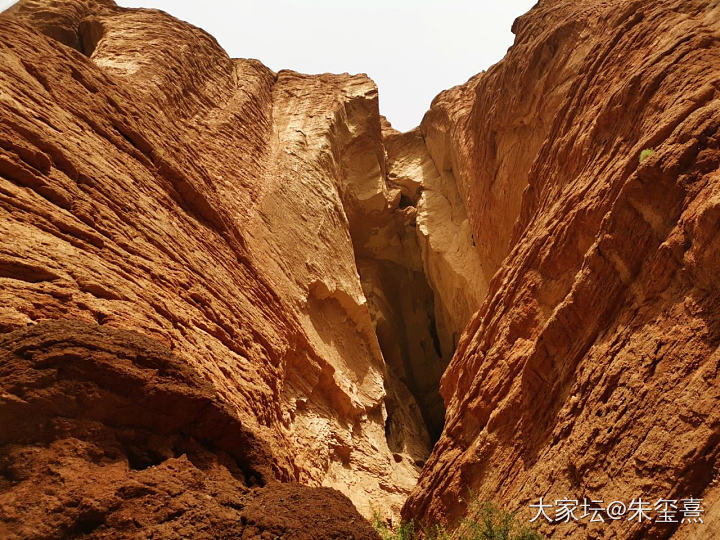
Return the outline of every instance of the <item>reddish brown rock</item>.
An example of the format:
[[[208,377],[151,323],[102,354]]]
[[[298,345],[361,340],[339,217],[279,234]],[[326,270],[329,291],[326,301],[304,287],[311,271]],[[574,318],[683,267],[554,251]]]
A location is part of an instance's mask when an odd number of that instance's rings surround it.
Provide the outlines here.
[[[387,287],[403,287],[422,273],[418,253],[385,247],[376,254],[374,237],[414,236],[414,228],[395,216],[399,202],[385,184],[385,161],[375,85],[364,76],[330,75],[311,77],[289,72],[274,73],[255,60],[231,60],[206,33],[156,10],[125,10],[107,2],[60,2],[23,1],[0,18],[0,332],[7,333],[38,321],[62,319],[137,332],[171,349],[208,385],[218,400],[271,457],[264,479],[340,488],[367,517],[375,506],[396,516],[431,448],[423,408],[415,400],[423,392],[404,368],[410,346],[389,327],[383,348],[400,350],[395,366],[386,365],[375,329],[381,317],[397,320],[400,311],[381,316],[367,300],[364,287],[383,298]],[[421,278],[423,293],[416,305],[403,300],[430,334],[432,302],[430,290]],[[375,270],[360,274],[355,248],[361,241],[365,260]],[[373,230],[357,234],[353,224],[364,218],[373,223]],[[385,259],[399,267],[391,279],[384,276]]]
[[[0,536],[90,536],[375,537],[338,488],[367,518],[375,508],[393,519],[408,495],[403,515],[425,521],[460,519],[468,488],[526,516],[537,498],[645,499],[703,497],[706,528],[645,523],[544,525],[553,537],[710,537],[720,519],[718,476],[718,308],[720,113],[720,10],[710,0],[543,1],[515,23],[516,43],[502,63],[437,97],[419,129],[397,134],[378,113],[377,89],[366,76],[274,73],[255,60],[231,60],[206,33],[156,10],[125,10],[106,0],[24,0],[0,17],[0,437]],[[639,153],[652,146],[656,153],[640,164]]]
[[[529,503],[566,498],[617,500],[703,497],[707,525],[664,525],[623,521],[610,525],[571,522],[541,529],[555,538],[600,538],[713,537],[719,514],[717,481],[720,433],[718,363],[720,336],[720,298],[717,275],[720,234],[720,148],[720,11],[712,1],[542,2],[515,23],[516,42],[506,58],[487,72],[437,97],[422,126],[432,156],[452,169],[461,189],[489,283],[487,297],[465,331],[440,387],[447,406],[446,427],[403,511],[404,516],[456,521],[462,514],[468,488],[530,518]],[[640,152],[654,147],[655,155],[639,163]]]
[[[4,538],[92,537],[97,538],[261,538],[376,538],[376,534],[347,499],[336,490],[266,482],[273,479],[275,464],[269,448],[255,438],[218,397],[212,386],[190,367],[187,362],[162,345],[135,332],[121,331],[79,322],[59,321],[40,323],[0,336],[0,449],[0,531]]]

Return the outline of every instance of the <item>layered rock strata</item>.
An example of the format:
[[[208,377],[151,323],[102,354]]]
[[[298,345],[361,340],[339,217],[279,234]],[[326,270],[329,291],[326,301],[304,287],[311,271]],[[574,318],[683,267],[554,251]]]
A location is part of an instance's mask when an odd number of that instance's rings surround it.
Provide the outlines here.
[[[440,386],[447,409],[445,429],[403,511],[404,516],[455,523],[464,512],[469,488],[481,499],[493,499],[528,519],[534,515],[528,504],[563,499],[643,500],[704,498],[705,525],[627,521],[597,524],[584,520],[542,527],[552,538],[711,538],[718,521],[718,442],[720,435],[718,368],[720,286],[716,271],[720,249],[720,100],[720,8],[711,1],[623,1],[582,3],[545,0],[515,22],[516,43],[502,62],[461,86],[438,95],[421,126],[432,155],[445,155],[462,194],[488,286],[482,305],[464,332]],[[654,154],[640,162],[641,150],[653,148]]]
[[[0,336],[0,382],[2,393],[0,448],[0,534],[4,538],[277,538],[376,538],[376,534],[347,498],[335,490],[288,483],[265,483],[274,473],[264,467],[271,462],[270,449],[239,421],[234,411],[218,397],[214,388],[182,358],[160,343],[133,331],[119,330],[78,321],[46,321]]]
[[[465,512],[468,490],[531,518],[528,505],[540,499],[704,498],[706,528],[641,522],[542,525],[552,537],[701,537],[720,520],[717,492],[718,390],[718,235],[720,8],[709,0],[541,1],[512,27],[517,38],[504,61],[437,97],[417,130],[398,134],[378,113],[377,89],[366,76],[274,73],[255,60],[231,60],[208,34],[155,10],[122,10],[109,1],[24,0],[0,17],[0,415],[0,532],[6,536],[148,534],[300,534],[304,522],[322,535],[374,536],[335,488],[343,492],[366,517],[376,509],[393,517],[404,503],[404,517],[455,524]],[[261,510],[266,503],[282,509],[270,517]]]
[[[44,464],[59,456],[55,474],[75,480],[83,467],[100,467],[61,500],[63,505],[84,509],[43,525],[44,534],[144,530],[162,521],[164,534],[197,514],[159,516],[121,524],[115,513],[129,515],[148,493],[145,487],[109,496],[129,483],[174,483],[178,488],[163,495],[163,507],[183,489],[213,497],[217,488],[193,483],[201,471],[214,471],[230,483],[242,507],[246,488],[266,489],[276,481],[342,490],[366,518],[376,509],[396,517],[443,426],[444,409],[436,388],[457,336],[474,308],[462,291],[465,282],[441,277],[448,264],[443,239],[451,234],[429,209],[444,196],[442,180],[416,132],[405,142],[378,114],[377,88],[366,76],[275,73],[254,60],[231,60],[208,34],[159,11],[121,9],[109,0],[22,0],[0,17],[0,336],[7,336],[7,358],[26,358],[26,349],[13,345],[30,331],[40,351],[24,369],[39,372],[17,383],[9,359],[2,383],[0,409],[9,426],[0,452],[4,457],[0,520],[13,535],[26,536],[59,494],[27,495],[42,482]],[[182,397],[167,395],[156,414],[143,415],[169,369]],[[123,341],[142,338],[162,348],[162,362],[123,348]],[[213,433],[201,433],[210,403],[224,415]],[[95,502],[79,495],[88,482],[101,483],[112,474]],[[207,523],[226,510],[202,502],[196,509]],[[46,404],[42,381],[55,381],[49,394],[59,405]],[[72,326],[72,339],[58,338],[65,327],[46,323],[57,320]],[[20,509],[31,503],[35,518],[22,520]],[[51,449],[35,460],[26,457],[44,444]],[[300,489],[298,497],[329,497]],[[183,387],[203,387],[202,399]],[[392,150],[408,143],[410,154]],[[332,512],[344,508],[338,498]]]

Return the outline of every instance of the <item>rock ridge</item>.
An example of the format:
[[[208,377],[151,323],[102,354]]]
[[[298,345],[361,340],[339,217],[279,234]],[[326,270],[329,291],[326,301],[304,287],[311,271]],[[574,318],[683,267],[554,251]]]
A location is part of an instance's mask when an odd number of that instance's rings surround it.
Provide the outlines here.
[[[445,428],[403,510],[404,516],[455,523],[464,513],[468,489],[530,519],[539,498],[615,500],[704,497],[705,526],[640,522],[541,524],[541,531],[555,538],[710,538],[717,527],[717,406],[718,288],[707,272],[717,255],[718,115],[720,11],[714,2],[637,1],[587,2],[542,1],[515,22],[516,43],[501,62],[462,85],[438,95],[422,124],[431,154],[445,156],[464,199],[488,284],[481,306],[464,331],[453,358],[440,383],[447,410]],[[640,159],[643,149],[655,150],[648,159]]]
[[[275,481],[311,486],[297,495],[341,511],[343,501],[309,488],[322,486],[342,491],[367,518],[376,510],[395,520],[443,426],[444,411],[437,387],[463,324],[473,308],[462,292],[468,277],[438,278],[451,264],[443,244],[450,234],[427,208],[443,204],[466,221],[460,198],[444,203],[448,194],[418,133],[399,134],[379,115],[377,88],[365,75],[303,75],[286,70],[275,73],[255,60],[231,59],[208,34],[157,10],[119,8],[111,1],[22,0],[0,16],[0,109],[0,228],[5,241],[0,244],[0,336],[43,330],[45,340],[64,329],[49,323],[76,324],[80,350],[68,355],[58,350],[58,370],[75,369],[104,342],[144,335],[186,366],[178,385],[202,381],[203,392],[229,417],[222,421],[247,451],[228,465],[223,444],[206,445],[201,452],[224,479],[238,467],[248,469],[231,490],[241,498],[245,488],[271,493]],[[117,482],[131,481],[135,454],[151,456],[157,482],[178,459],[195,459],[186,447],[161,453],[142,437],[131,451],[115,451]],[[28,489],[43,478],[37,467],[4,483],[1,520],[12,534],[27,535],[17,513]],[[11,413],[25,392],[5,381],[0,408],[23,434],[31,427]],[[69,515],[45,528],[51,536],[84,527],[82,516]],[[104,448],[100,432],[84,429],[71,435],[72,445]],[[35,447],[36,441],[22,437],[5,441],[2,454],[13,455]],[[94,518],[93,534],[114,529],[105,506]],[[62,460],[58,474],[73,478],[79,468]],[[179,485],[192,480],[198,471],[181,465]],[[164,531],[185,529],[184,518],[171,518]],[[80,413],[51,409],[46,422]],[[227,519],[218,508],[203,507],[205,518]],[[111,367],[84,373],[90,383]],[[66,441],[66,435],[52,430],[46,441]],[[34,524],[40,520],[46,504],[38,498]],[[411,156],[391,150],[411,144]]]

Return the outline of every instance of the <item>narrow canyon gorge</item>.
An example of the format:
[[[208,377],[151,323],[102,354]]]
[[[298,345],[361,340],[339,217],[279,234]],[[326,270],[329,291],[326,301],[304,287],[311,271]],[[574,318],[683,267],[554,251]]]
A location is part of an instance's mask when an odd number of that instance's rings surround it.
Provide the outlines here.
[[[231,59],[210,34],[158,10],[121,8],[111,0],[21,0],[0,15],[0,538],[380,538],[368,520],[445,524],[451,532],[468,512],[468,496],[497,503],[527,523],[538,500],[702,499],[702,524],[630,519],[533,523],[546,538],[717,538],[720,534],[720,2],[713,0],[542,0],[513,24],[514,44],[500,63],[436,97],[418,128],[401,134],[379,112],[377,86],[365,75],[274,72],[255,59]]]

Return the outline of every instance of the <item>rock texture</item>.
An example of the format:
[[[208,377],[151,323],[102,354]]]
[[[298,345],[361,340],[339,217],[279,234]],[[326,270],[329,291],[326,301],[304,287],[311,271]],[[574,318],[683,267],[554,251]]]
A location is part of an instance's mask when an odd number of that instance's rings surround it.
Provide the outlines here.
[[[461,332],[481,303],[487,288],[480,252],[477,248],[470,226],[464,200],[458,188],[450,158],[451,144],[435,147],[432,136],[427,134],[427,122],[422,130],[416,129],[404,134],[396,133],[386,133],[385,141],[390,165],[389,180],[404,187],[404,194],[416,209],[416,232],[420,247],[426,278],[433,292],[435,324],[441,357],[448,358],[452,356]]]
[[[376,538],[373,530],[347,499],[335,490],[277,483],[265,485],[263,478],[272,478],[272,471],[263,470],[271,460],[270,449],[254,437],[204,378],[168,348],[136,332],[117,330],[75,321],[47,321],[0,336],[0,383],[2,390],[0,453],[0,532],[4,538],[61,538],[80,537],[107,538]]]
[[[255,60],[231,60],[210,36],[159,11],[122,9],[107,1],[24,0],[0,17],[0,333],[13,336],[34,324],[52,344],[57,327],[39,324],[57,319],[78,325],[67,355],[58,344],[52,370],[72,371],[104,344],[107,328],[147,337],[188,368],[176,374],[180,385],[192,374],[226,416],[226,428],[252,440],[253,456],[235,455],[233,460],[253,472],[233,488],[242,500],[241,487],[279,481],[338,488],[368,517],[375,508],[396,517],[443,425],[443,409],[436,386],[450,354],[438,344],[433,293],[426,279],[415,219],[416,192],[407,203],[399,185],[388,180],[388,158],[375,85],[365,76],[274,73]],[[178,425],[162,437],[182,442],[135,439],[132,448],[105,455],[105,438],[117,438],[107,417],[92,418],[100,430],[56,431],[54,421],[80,412],[49,409],[42,413],[49,430],[43,444],[72,438],[69,449],[99,445],[97,460],[116,460],[117,483],[137,480],[132,464],[136,454],[153,463],[152,482],[161,482],[169,466],[181,468],[181,486],[199,475],[186,439],[200,437]],[[17,477],[40,483],[40,460],[31,471],[8,473],[0,512],[11,533],[26,536],[15,504],[23,504]],[[24,387],[3,382],[0,406],[15,433],[29,433],[28,418],[10,413],[26,400]],[[115,527],[115,500],[98,494],[99,506],[92,518],[93,532]],[[87,529],[80,514],[43,525],[49,536]],[[30,452],[38,441],[17,436],[3,440],[2,456]],[[234,470],[219,453],[228,452],[207,436],[203,448],[226,477]],[[113,372],[109,367],[77,375],[100,389]],[[340,498],[299,490],[298,496],[327,500],[333,513],[343,508]],[[134,396],[153,381],[130,378],[122,389]],[[142,423],[145,430],[167,430],[162,415]],[[99,397],[88,406],[107,409],[117,402]],[[70,477],[85,465],[79,463],[58,465]],[[225,520],[201,499],[198,512]],[[22,471],[21,461],[11,458],[11,469]],[[208,485],[193,492],[213,495]]]
[[[617,500],[704,497],[706,526],[628,522],[545,525],[543,530],[554,538],[712,538],[720,515],[718,492],[720,293],[716,269],[720,252],[720,9],[716,2],[693,0],[578,2],[544,0],[515,22],[516,42],[504,60],[486,72],[437,97],[420,128],[439,170],[451,170],[464,201],[487,287],[482,305],[464,332],[440,386],[447,408],[445,428],[402,515],[455,522],[465,510],[462,500],[472,488],[480,499],[494,499],[530,518],[529,503],[567,498]],[[640,164],[639,155],[644,148],[655,148],[655,154]]]
[[[210,36],[159,11],[121,9],[109,0],[22,0],[0,17],[0,465],[0,536],[376,538],[365,519],[376,509],[386,516],[457,522],[469,489],[525,516],[532,501],[561,499],[704,498],[706,528],[633,522],[543,525],[554,538],[702,538],[720,522],[719,451],[720,236],[720,7],[711,0],[542,1],[515,22],[516,43],[500,64],[437,97],[418,129],[399,134],[379,115],[377,89],[366,76],[274,73],[256,60],[231,60]],[[648,147],[656,153],[640,163],[639,154]]]

